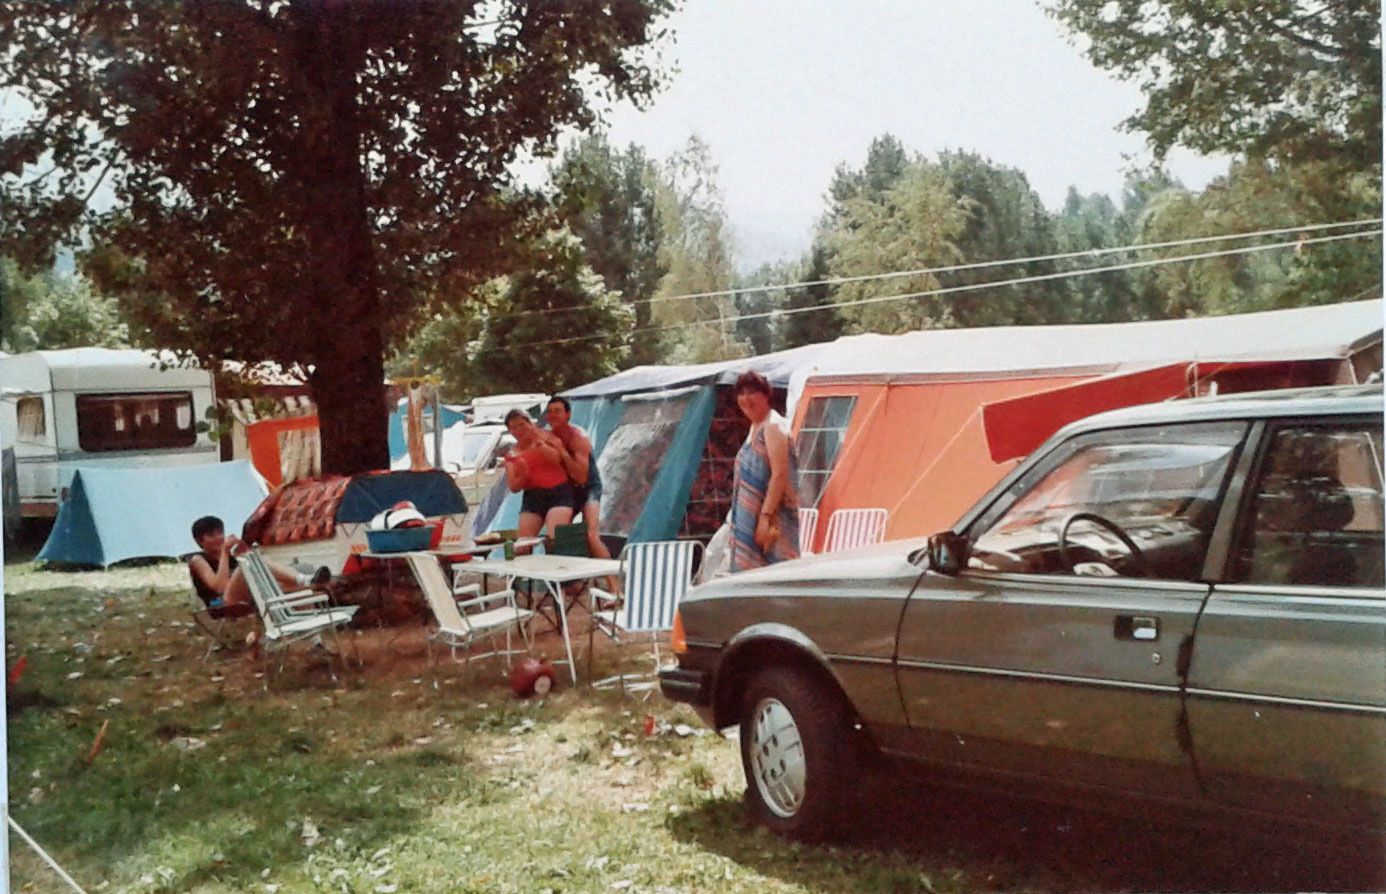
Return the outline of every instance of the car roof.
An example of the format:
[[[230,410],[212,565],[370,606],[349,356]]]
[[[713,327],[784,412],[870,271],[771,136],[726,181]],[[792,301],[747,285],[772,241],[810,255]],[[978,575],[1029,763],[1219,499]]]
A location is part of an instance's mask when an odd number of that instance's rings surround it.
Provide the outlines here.
[[[1285,389],[1229,395],[1175,400],[1124,408],[1095,415],[1071,424],[1058,433],[1062,437],[1093,430],[1153,424],[1277,417],[1294,417],[1348,414],[1379,413],[1383,412],[1383,389],[1381,383],[1295,389]]]

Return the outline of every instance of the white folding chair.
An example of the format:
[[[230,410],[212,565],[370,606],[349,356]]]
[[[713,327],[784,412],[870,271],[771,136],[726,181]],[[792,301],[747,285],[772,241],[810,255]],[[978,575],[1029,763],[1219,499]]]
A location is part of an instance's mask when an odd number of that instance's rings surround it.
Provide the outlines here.
[[[800,508],[798,512],[799,532],[799,551],[801,555],[812,555],[812,548],[820,511],[816,508]]]
[[[528,652],[530,641],[529,627],[536,612],[516,606],[514,589],[483,595],[478,584],[449,588],[438,558],[431,553],[417,552],[406,556],[412,572],[421,589],[438,625],[429,636],[430,666],[432,670],[432,644],[437,641],[448,647],[454,661],[458,649],[467,650],[465,661],[468,667],[473,658],[482,659],[499,654],[504,656],[509,667],[511,655],[521,653],[511,648],[513,631],[519,630]],[[490,641],[493,650],[476,656],[470,653],[471,644],[484,637]],[[496,636],[505,634],[505,649],[497,648]],[[473,598],[458,600],[463,595]]]
[[[306,640],[319,640],[324,631],[331,634],[337,647],[337,656],[343,656],[336,630],[351,621],[357,610],[357,606],[331,607],[328,595],[308,589],[284,593],[264,557],[258,550],[252,549],[241,562],[241,567],[264,628],[262,646],[263,654],[276,650],[285,650],[294,643]],[[280,670],[284,666],[281,657]],[[331,676],[336,680],[334,669]]]
[[[624,575],[624,599],[597,587],[591,587],[589,591],[592,602],[592,626],[589,632],[589,675],[592,657],[593,633],[599,630],[617,644],[621,643],[623,634],[651,632],[654,646],[655,671],[660,667],[659,635],[672,629],[674,614],[691,581],[697,551],[702,545],[698,541],[685,540],[627,544],[621,558]],[[592,683],[599,688],[618,682],[625,689],[625,675],[621,674]],[[653,688],[654,682],[637,683],[633,688]]]
[[[888,512],[883,508],[859,508],[857,509],[839,509],[831,514],[825,539],[824,552],[831,552],[883,542]]]

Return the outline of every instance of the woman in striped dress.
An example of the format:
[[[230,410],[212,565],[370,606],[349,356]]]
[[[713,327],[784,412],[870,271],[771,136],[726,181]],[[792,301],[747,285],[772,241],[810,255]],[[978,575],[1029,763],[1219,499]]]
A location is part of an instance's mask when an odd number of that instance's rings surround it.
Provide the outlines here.
[[[737,455],[730,517],[731,533],[731,571],[737,572],[799,557],[798,497],[795,487],[797,472],[788,422],[770,407],[771,385],[760,373],[748,372],[739,376],[735,387],[738,406],[751,423],[750,434]]]

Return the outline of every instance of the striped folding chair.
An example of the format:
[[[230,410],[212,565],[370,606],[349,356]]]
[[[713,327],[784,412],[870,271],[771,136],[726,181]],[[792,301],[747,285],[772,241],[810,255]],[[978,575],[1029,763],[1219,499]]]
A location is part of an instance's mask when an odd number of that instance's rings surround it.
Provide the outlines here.
[[[698,551],[703,545],[693,540],[628,543],[621,557],[624,580],[624,599],[597,587],[590,587],[593,624],[589,631],[589,676],[594,633],[599,630],[619,645],[625,634],[652,633],[655,671],[660,667],[659,636],[672,629],[675,612],[691,581]],[[617,682],[625,689],[625,674],[592,683],[599,688]],[[630,688],[649,689],[655,685],[653,681],[646,680]]]
[[[814,538],[818,524],[819,512],[818,508],[800,508],[798,512],[799,530],[799,551],[801,555],[811,555]]]
[[[883,508],[838,509],[830,517],[825,540],[824,552],[831,552],[879,543],[884,540],[887,517],[887,510]]]

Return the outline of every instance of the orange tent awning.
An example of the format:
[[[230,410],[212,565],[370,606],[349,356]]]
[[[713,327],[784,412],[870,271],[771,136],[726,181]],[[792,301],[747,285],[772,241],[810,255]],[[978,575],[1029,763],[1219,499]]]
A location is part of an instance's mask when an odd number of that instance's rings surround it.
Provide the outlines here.
[[[1109,410],[1181,396],[1187,393],[1191,365],[1179,363],[1136,372],[1106,376],[1017,397],[990,402],[980,408],[991,461],[997,463],[1025,457],[1066,424]]]
[[[252,423],[246,427],[246,436],[252,463],[272,489],[279,487],[284,481],[283,460],[281,446],[286,433],[315,431],[319,428],[316,414],[263,420]]]

